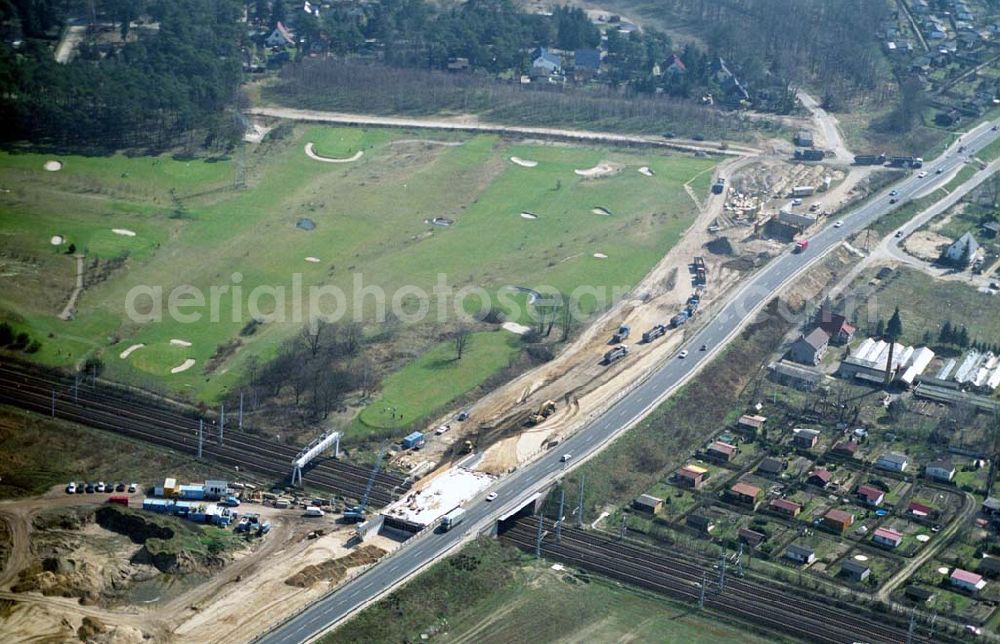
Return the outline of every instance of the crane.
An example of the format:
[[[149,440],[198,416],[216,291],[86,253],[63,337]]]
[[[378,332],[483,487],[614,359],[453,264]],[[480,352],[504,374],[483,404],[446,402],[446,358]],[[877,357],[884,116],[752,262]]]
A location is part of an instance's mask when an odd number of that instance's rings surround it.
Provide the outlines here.
[[[365,520],[365,513],[370,494],[375,482],[376,477],[380,470],[383,457],[388,447],[388,443],[385,443],[381,448],[370,476],[364,493],[358,505],[346,509],[343,517],[345,522],[350,523],[358,523]]]

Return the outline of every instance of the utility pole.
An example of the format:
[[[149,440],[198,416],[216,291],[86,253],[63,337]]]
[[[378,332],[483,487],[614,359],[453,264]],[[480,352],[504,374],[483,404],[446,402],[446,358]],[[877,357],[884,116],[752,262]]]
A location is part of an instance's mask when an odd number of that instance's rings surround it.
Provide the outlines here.
[[[543,514],[539,514],[539,519],[537,532],[536,537],[536,558],[541,558],[541,548],[543,532],[544,516]]]
[[[584,491],[585,475],[581,475],[579,491],[579,504],[577,510],[577,528],[583,528],[584,503]]]
[[[238,420],[238,428],[241,432],[243,428],[243,413],[244,397],[244,393],[242,389],[240,391],[240,398]]]
[[[219,443],[220,447],[223,443],[224,439],[225,409],[224,402],[220,407],[220,413],[219,436]]]
[[[564,518],[565,485],[560,485],[560,491],[561,489],[560,498],[559,509],[556,526],[556,543],[561,545],[561,528]]]
[[[198,440],[198,448],[197,455],[199,459],[202,458],[203,438],[203,431],[204,421],[200,417],[199,421]]]

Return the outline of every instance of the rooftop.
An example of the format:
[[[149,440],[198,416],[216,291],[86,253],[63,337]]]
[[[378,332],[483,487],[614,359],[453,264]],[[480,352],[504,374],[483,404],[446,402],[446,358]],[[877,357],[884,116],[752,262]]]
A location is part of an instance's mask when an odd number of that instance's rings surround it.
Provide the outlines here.
[[[729,489],[736,494],[754,497],[760,494],[761,490],[759,487],[743,482],[738,482]]]
[[[453,467],[441,474],[421,481],[422,485],[419,489],[413,490],[384,510],[384,514],[422,525],[428,525],[475,496],[493,483],[494,478],[489,475],[459,467]]]

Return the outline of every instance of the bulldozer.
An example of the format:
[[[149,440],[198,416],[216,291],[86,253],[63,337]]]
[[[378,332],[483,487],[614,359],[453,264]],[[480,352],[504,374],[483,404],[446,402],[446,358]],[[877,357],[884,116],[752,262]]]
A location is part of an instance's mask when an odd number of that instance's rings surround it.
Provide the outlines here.
[[[526,422],[526,426],[534,426],[542,422],[550,416],[556,411],[556,402],[549,400],[543,403],[536,412],[529,416]]]

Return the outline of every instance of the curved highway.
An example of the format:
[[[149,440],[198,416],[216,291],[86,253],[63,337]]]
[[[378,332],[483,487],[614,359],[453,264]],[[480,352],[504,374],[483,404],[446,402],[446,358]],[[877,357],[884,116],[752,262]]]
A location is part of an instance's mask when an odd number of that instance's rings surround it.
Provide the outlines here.
[[[942,155],[924,166],[927,176],[920,179],[916,171],[890,188],[897,193],[894,198],[887,189],[841,217],[844,224],[837,226],[832,222],[809,239],[809,248],[803,253],[786,252],[773,260],[733,296],[704,327],[687,342],[688,358],[668,360],[654,373],[626,393],[600,415],[592,419],[556,448],[498,482],[491,490],[497,492],[499,499],[486,504],[481,496],[466,503],[467,514],[464,523],[447,533],[427,531],[412,538],[399,549],[353,580],[343,585],[260,638],[270,644],[292,644],[313,639],[381,596],[402,580],[411,577],[427,565],[487,528],[499,516],[518,507],[551,482],[564,475],[566,469],[579,464],[608,444],[612,438],[634,425],[685,382],[752,318],[755,313],[783,287],[847,238],[865,229],[877,219],[930,187],[941,187],[958,166],[1000,136],[991,123],[985,123],[966,134]],[[568,464],[560,461],[563,454],[573,454]],[[703,352],[697,349],[705,343],[710,350]],[[962,155],[956,152],[960,145],[965,147]]]

